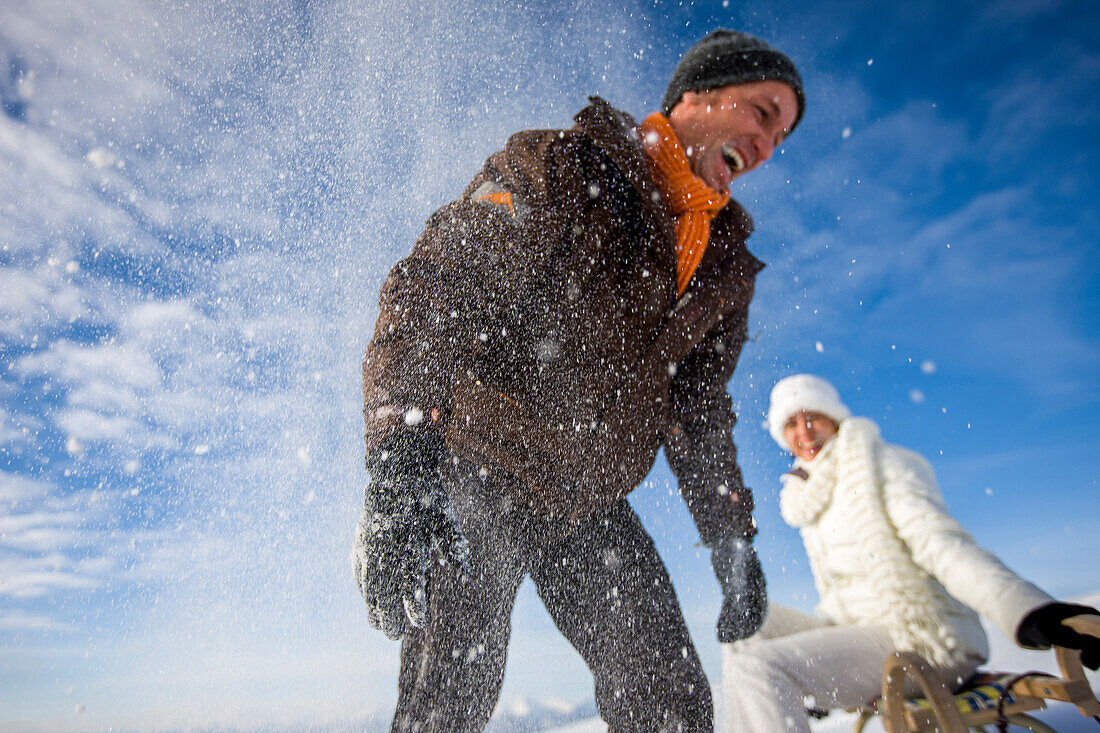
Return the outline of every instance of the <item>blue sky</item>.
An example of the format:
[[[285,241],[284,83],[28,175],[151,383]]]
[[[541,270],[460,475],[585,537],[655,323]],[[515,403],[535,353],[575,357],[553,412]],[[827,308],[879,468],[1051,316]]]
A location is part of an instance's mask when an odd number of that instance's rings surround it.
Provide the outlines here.
[[[855,412],[878,419],[887,438],[926,453],[938,471],[949,506],[982,542],[1055,595],[1075,597],[1100,588],[1100,517],[1096,473],[1100,425],[1100,220],[1100,7],[1087,2],[608,2],[480,4],[348,2],[190,2],[8,0],[0,6],[0,647],[0,730],[80,730],[315,725],[332,727],[388,717],[396,692],[397,646],[369,628],[350,573],[349,549],[362,491],[359,361],[375,319],[377,290],[390,264],[408,250],[429,213],[452,197],[514,129],[566,126],[592,93],[640,117],[657,107],[675,60],[694,40],[718,25],[755,32],[792,55],[807,82],[808,115],[779,155],[733,187],[758,224],[750,246],[769,266],[760,276],[748,344],[730,388],[742,414],[737,434],[747,481],[756,490],[761,551],[773,599],[809,608],[814,598],[798,537],[779,520],[775,491],[787,461],[761,426],[770,385],[790,372],[813,371],[835,381]],[[665,555],[706,666],[716,678],[718,653],[711,632],[719,594],[663,461],[632,499]],[[526,586],[519,599],[504,698],[588,699],[591,680]]]

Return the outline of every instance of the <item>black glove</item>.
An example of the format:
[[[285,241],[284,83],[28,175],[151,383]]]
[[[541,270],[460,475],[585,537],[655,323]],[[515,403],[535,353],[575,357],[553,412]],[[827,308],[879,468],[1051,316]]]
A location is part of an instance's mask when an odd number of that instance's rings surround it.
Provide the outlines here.
[[[712,549],[711,561],[724,597],[716,628],[718,641],[726,643],[751,637],[758,629],[765,618],[767,599],[765,581],[761,566],[751,540],[738,535],[732,535],[719,540]]]
[[[1089,606],[1067,603],[1049,603],[1030,612],[1020,624],[1017,633],[1017,640],[1022,646],[1036,648],[1046,648],[1050,646],[1057,646],[1081,651],[1082,664],[1092,670],[1100,669],[1100,638],[1081,634],[1062,624],[1063,620],[1082,614],[1091,614],[1100,616],[1100,611]]]
[[[393,640],[403,636],[406,622],[423,629],[429,621],[428,574],[434,549],[438,549],[442,561],[461,565],[468,556],[468,545],[458,527],[438,471],[439,462],[447,450],[438,438],[403,434],[394,437],[368,455],[366,461],[370,482],[366,488],[363,514],[358,522],[354,548],[354,569],[357,583],[365,601],[370,624]]]

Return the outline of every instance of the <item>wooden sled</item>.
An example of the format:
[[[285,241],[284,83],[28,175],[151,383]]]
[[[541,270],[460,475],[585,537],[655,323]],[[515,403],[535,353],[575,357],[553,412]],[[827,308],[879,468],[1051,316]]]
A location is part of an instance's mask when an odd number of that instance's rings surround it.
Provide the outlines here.
[[[1012,725],[1040,733],[1055,733],[1052,728],[1028,714],[1046,707],[1046,700],[1069,702],[1076,706],[1082,715],[1100,720],[1100,704],[1085,676],[1078,651],[1054,647],[1061,677],[1040,673],[980,673],[976,685],[971,684],[953,695],[934,671],[918,654],[897,651],[886,661],[883,677],[882,696],[877,704],[861,707],[854,731],[860,733],[871,718],[879,714],[887,733],[921,733],[927,731],[940,731],[944,733],[965,733],[969,730],[984,731],[987,725],[996,725],[1002,732]],[[1100,616],[1078,615],[1063,622],[1079,633],[1100,637]],[[922,698],[906,699],[903,694],[907,679],[914,680],[924,694]]]

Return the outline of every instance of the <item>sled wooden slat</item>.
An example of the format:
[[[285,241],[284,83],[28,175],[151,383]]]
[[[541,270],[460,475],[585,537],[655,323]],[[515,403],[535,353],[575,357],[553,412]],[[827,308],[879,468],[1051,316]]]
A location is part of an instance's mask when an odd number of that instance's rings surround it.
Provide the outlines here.
[[[989,695],[989,684],[981,687],[984,707],[974,710],[973,690],[964,690],[954,696],[927,662],[914,653],[898,652],[889,657],[884,668],[881,698],[876,705],[861,707],[855,730],[860,731],[872,715],[879,714],[887,733],[923,733],[928,730],[946,733],[965,733],[971,729],[978,730],[997,721],[997,697]],[[1053,729],[1027,714],[1046,707],[1047,700],[1072,703],[1084,717],[1100,716],[1100,704],[1085,676],[1078,651],[1055,647],[1055,654],[1062,677],[1037,673],[1017,679],[1008,679],[1012,701],[1003,703],[1003,712],[1009,723],[1039,733],[1049,733]],[[1080,633],[1100,637],[1100,616],[1075,616],[1064,623]],[[905,698],[903,691],[908,680],[915,682],[925,697],[913,700]],[[1008,677],[1016,677],[1007,673],[988,673]]]

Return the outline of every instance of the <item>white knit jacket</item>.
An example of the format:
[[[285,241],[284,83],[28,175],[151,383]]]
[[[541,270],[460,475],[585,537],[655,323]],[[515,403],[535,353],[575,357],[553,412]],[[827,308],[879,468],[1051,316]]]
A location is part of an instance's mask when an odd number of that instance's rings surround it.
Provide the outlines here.
[[[1015,642],[1018,623],[1033,609],[1054,599],[1018,576],[976,542],[947,512],[931,467],[923,457],[904,448],[882,442],[877,425],[868,419],[855,417],[842,422],[838,433],[812,462],[795,461],[810,477],[786,474],[779,505],[785,521],[800,530],[820,597],[818,613],[835,623],[886,625],[898,649],[916,651],[938,666],[950,666],[964,659],[986,661],[989,645],[974,610],[988,617]]]

